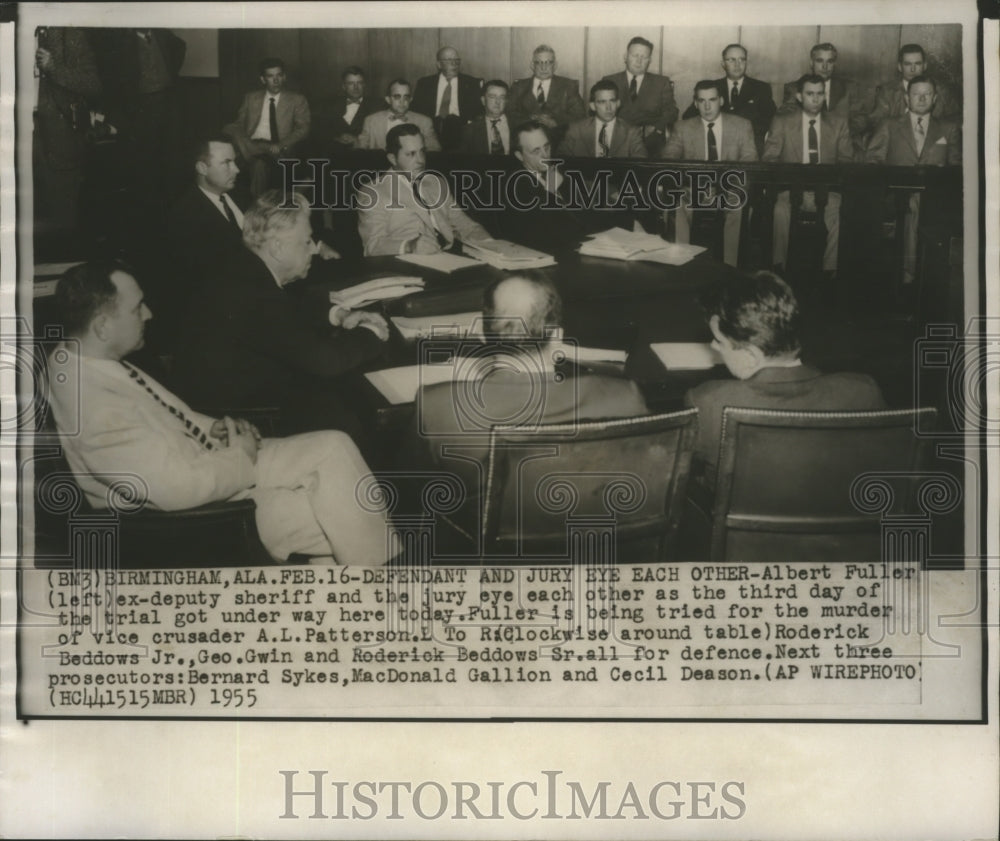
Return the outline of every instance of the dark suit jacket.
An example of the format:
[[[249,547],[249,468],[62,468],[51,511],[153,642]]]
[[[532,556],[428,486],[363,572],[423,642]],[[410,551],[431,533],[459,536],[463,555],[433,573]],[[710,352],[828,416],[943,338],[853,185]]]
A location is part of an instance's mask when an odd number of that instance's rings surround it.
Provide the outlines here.
[[[440,74],[423,77],[417,80],[411,105],[411,109],[432,118],[443,149],[447,151],[456,151],[461,143],[463,126],[471,119],[482,114],[484,110],[481,100],[483,79],[459,73],[458,78],[458,115],[449,115],[443,120],[437,119],[437,91]]]
[[[555,75],[551,79],[548,96],[543,108],[536,99],[537,81],[532,77],[515,81],[511,87],[508,98],[507,115],[513,129],[522,122],[543,113],[553,117],[558,127],[552,142],[557,143],[568,124],[576,120],[583,119],[586,115],[585,105],[579,93],[579,84],[577,80]]]
[[[166,233],[170,257],[178,274],[178,279],[192,289],[208,278],[226,259],[242,248],[242,232],[230,223],[197,186],[190,186],[168,210]],[[242,212],[242,203],[234,201]],[[227,193],[227,198],[232,200],[232,196]]]
[[[289,291],[279,288],[269,269],[256,255],[244,248],[235,253],[209,282],[191,307],[175,363],[178,391],[191,404],[203,406],[277,406],[288,421],[287,431],[341,426],[343,408],[333,389],[336,377],[381,354],[383,344],[369,329],[338,330],[326,323],[327,307],[303,308]]]
[[[595,157],[595,116],[570,124],[557,152],[561,155],[580,157]],[[619,117],[616,121],[609,145],[610,149],[609,158],[647,158],[647,153],[640,130],[635,126]]]
[[[698,433],[694,454],[694,473],[703,468],[706,483],[713,487],[721,439],[722,411],[726,406],[784,410],[839,411],[884,409],[886,405],[878,385],[867,375],[855,373],[823,374],[811,366],[802,365],[797,367],[766,367],[748,379],[713,380],[702,384],[688,392],[685,398],[686,405],[699,409]]]
[[[363,98],[350,124],[343,119],[347,104],[347,97],[342,94],[323,101],[315,111],[310,132],[311,139],[310,146],[321,157],[346,151],[354,147],[343,144],[337,139],[343,134],[350,134],[356,139],[361,133],[365,117],[384,108],[384,102],[367,95]]]
[[[856,81],[835,75],[830,79],[830,95],[826,110],[844,119],[856,149],[860,149],[862,140],[868,129],[869,117],[872,105],[871,95],[867,100],[863,98],[860,87]],[[783,102],[778,111],[779,115],[793,113],[801,107],[797,99],[797,80],[785,83],[783,91]]]
[[[962,164],[961,140],[959,128],[954,122],[941,120],[932,116],[927,120],[926,135],[922,150],[918,156],[909,112],[902,116],[883,122],[876,131],[869,144],[866,156],[867,162],[901,166],[929,165],[940,166]]]
[[[501,237],[552,255],[575,249],[587,235],[601,228],[594,218],[596,214],[570,205],[566,179],[562,184],[559,193],[555,195],[549,194],[533,174],[523,169],[516,170],[510,188],[517,205],[516,209],[509,207],[501,217]],[[611,228],[613,224],[606,224],[603,228]]]
[[[678,110],[675,100],[672,82],[669,77],[646,72],[634,103],[630,100],[628,91],[629,85],[626,71],[603,77],[617,84],[621,105],[618,116],[637,127],[652,125],[662,132],[673,126],[678,116]]]
[[[462,141],[460,145],[460,152],[471,154],[490,154],[487,130],[487,116],[478,116],[464,126],[462,134]],[[511,124],[510,118],[507,117],[508,128],[512,131],[515,126]],[[510,138],[510,144],[514,143],[514,138]]]
[[[770,84],[752,77],[744,77],[739,92],[739,98],[734,102],[730,102],[732,82],[727,77],[716,80],[723,91],[723,111],[750,120],[753,128],[758,157],[763,153],[765,136],[775,115],[776,109]],[[693,102],[684,113],[685,120],[699,115]]]
[[[903,88],[901,75],[885,81],[876,86],[874,107],[870,115],[871,127],[877,129],[885,120],[900,117],[908,112],[908,102],[906,93]],[[952,119],[961,124],[961,103],[949,90],[946,86],[938,82],[936,86],[936,99],[931,115],[939,119]]]
[[[803,163],[802,121],[802,111],[800,107],[796,112],[778,114],[773,120],[761,159],[766,162]],[[836,114],[829,112],[820,112],[820,163],[840,163],[851,162],[854,158],[854,151],[845,121]]]

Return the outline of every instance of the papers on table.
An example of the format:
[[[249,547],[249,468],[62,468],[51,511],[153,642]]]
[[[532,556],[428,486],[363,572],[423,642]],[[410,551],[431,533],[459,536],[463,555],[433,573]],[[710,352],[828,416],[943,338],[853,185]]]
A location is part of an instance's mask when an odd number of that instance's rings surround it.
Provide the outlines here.
[[[721,357],[708,343],[658,343],[649,345],[667,370],[705,370],[724,363]]]
[[[630,231],[620,228],[614,228],[595,235],[580,246],[579,254],[613,259],[649,261],[670,265],[683,265],[706,249],[700,246],[667,242],[657,235]]]
[[[391,319],[404,339],[409,340],[434,337],[464,337],[470,334],[476,324],[481,318],[481,313],[477,311],[463,313],[414,317],[393,316]]]
[[[503,270],[511,270],[541,268],[557,264],[551,255],[509,241],[490,238],[473,242],[463,242],[463,248],[466,253],[496,268]]]
[[[330,303],[348,309],[354,309],[362,307],[380,300],[390,300],[406,296],[423,290],[425,285],[424,281],[421,277],[403,276],[391,276],[378,278],[340,290],[331,291],[329,295]]]
[[[425,255],[409,254],[398,255],[397,259],[426,268],[446,273],[473,266],[481,265],[480,261],[446,252],[439,252],[434,254]]]
[[[627,357],[627,352],[623,350],[592,348],[565,343],[561,343],[552,347],[552,354],[562,353],[567,361],[579,363],[588,363],[609,362],[625,364]]]

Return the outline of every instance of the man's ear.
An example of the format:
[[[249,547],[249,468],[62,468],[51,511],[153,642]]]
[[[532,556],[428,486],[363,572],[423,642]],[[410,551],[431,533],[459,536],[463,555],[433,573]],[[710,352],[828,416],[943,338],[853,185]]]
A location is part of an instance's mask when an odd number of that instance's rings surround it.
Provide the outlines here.
[[[799,91],[800,92],[796,92],[795,96],[797,101],[801,104],[802,102],[802,93]]]
[[[386,156],[391,166],[394,168],[397,166],[398,158],[396,154],[390,153],[386,153]]]
[[[391,108],[392,103],[391,96],[387,95],[383,97],[387,105]]]
[[[105,312],[101,312],[96,315],[91,324],[91,331],[100,341],[105,341],[107,337],[109,313]]]
[[[514,155],[519,161],[523,163],[524,160],[523,155],[520,149],[516,149],[515,151],[514,149]]]
[[[198,174],[202,176],[206,176],[208,168],[204,161],[198,160],[195,165],[195,169]]]

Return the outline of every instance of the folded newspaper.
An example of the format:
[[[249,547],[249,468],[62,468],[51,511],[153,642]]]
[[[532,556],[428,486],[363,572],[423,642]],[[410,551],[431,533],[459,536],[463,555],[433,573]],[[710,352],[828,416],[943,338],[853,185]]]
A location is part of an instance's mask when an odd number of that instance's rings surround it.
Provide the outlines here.
[[[594,235],[577,249],[583,255],[623,260],[634,260],[656,262],[669,265],[683,265],[705,250],[702,246],[667,242],[657,235],[643,232],[633,232],[620,228],[614,228]]]
[[[489,238],[472,242],[463,242],[463,249],[470,256],[485,262],[498,269],[507,270],[542,268],[555,265],[556,261],[551,255],[505,240]]]

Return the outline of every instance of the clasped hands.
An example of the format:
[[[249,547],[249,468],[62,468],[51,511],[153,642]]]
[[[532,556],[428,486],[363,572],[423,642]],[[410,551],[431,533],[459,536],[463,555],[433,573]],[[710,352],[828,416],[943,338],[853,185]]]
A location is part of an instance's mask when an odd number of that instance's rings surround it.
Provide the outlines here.
[[[352,310],[346,307],[336,305],[331,308],[329,315],[329,320],[332,325],[347,330],[363,326],[372,331],[382,341],[387,341],[389,337],[389,328],[385,319],[381,314],[360,310]]]
[[[241,447],[250,459],[252,463],[256,463],[258,451],[262,442],[262,437],[259,430],[256,426],[245,419],[233,419],[227,415],[213,422],[208,434],[224,448]]]

